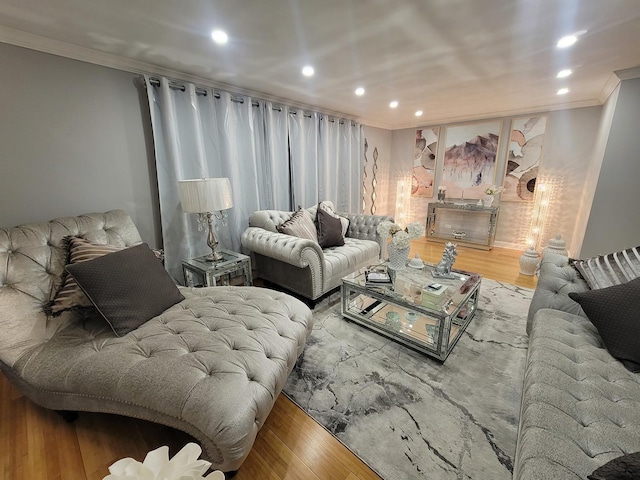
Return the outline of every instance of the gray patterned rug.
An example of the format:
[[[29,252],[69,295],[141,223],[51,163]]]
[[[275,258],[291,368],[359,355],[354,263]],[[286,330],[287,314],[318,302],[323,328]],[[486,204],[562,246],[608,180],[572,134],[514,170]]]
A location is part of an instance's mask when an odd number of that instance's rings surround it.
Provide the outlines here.
[[[316,306],[314,330],[284,389],[285,394],[342,442],[384,479],[510,479],[512,475],[520,399],[527,345],[525,331],[526,315],[533,291],[483,278],[477,314],[444,364],[389,340],[342,318],[338,292]]]

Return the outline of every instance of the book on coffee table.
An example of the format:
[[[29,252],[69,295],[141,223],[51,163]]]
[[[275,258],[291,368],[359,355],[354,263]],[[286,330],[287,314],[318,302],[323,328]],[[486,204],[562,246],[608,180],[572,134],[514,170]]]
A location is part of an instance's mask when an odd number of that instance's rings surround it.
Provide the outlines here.
[[[390,286],[393,284],[390,276],[387,271],[378,270],[372,271],[374,270],[365,272],[365,286]]]

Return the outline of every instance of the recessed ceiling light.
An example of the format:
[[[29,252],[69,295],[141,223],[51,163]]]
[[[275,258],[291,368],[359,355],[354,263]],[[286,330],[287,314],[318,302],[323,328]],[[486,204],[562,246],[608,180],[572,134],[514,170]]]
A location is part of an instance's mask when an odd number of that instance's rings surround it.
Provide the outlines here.
[[[568,93],[569,91],[569,89],[567,88],[562,88],[557,91],[557,95],[564,95]]]
[[[398,101],[394,101],[390,102],[389,106],[391,107],[389,108],[396,108],[398,105]]]
[[[415,112],[415,116],[419,116],[418,117],[423,115],[423,111],[421,110],[419,110]]]
[[[227,43],[228,39],[228,36],[224,31],[220,30],[213,30],[211,34],[211,36],[214,42],[219,44],[223,44]]]
[[[560,48],[565,48],[571,46],[576,43],[577,39],[578,39],[577,36],[573,35],[567,35],[569,36],[562,37],[557,43],[557,47]]]
[[[314,68],[311,66],[305,66],[304,68],[303,66],[302,73],[303,75],[309,77],[314,75]]]
[[[570,69],[565,69],[558,72],[557,77],[558,78],[565,78],[571,75],[572,74],[572,70]]]
[[[365,91],[366,90],[362,87],[358,87],[355,91],[355,94],[359,96],[360,96],[364,95]]]

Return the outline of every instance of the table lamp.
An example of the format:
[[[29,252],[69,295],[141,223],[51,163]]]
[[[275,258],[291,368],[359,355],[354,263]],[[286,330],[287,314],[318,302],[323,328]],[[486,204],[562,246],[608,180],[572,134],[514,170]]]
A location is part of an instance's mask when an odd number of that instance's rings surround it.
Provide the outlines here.
[[[216,262],[224,259],[216,249],[218,245],[218,240],[214,230],[214,217],[220,220],[224,220],[224,215],[222,211],[230,208],[233,206],[230,182],[228,178],[206,178],[202,179],[197,179],[183,180],[178,182],[180,200],[182,204],[182,208],[185,213],[197,213],[200,230],[205,223],[208,223],[207,245],[211,248],[212,253],[205,257],[206,261]]]

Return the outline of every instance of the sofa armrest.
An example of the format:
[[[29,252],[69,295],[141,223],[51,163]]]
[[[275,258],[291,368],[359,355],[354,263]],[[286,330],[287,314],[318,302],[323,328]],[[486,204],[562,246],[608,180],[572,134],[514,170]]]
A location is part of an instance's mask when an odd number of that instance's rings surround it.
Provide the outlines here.
[[[377,228],[380,223],[385,220],[393,222],[394,221],[393,217],[388,216],[364,214],[344,213],[338,213],[338,215],[348,218],[350,222],[346,237],[355,238],[363,240],[369,240],[376,241],[380,246],[380,255],[382,259],[386,257],[386,240],[378,235]]]
[[[535,313],[542,308],[550,308],[586,317],[578,303],[569,298],[568,293],[573,292],[580,292],[588,290],[586,282],[578,276],[578,272],[569,262],[568,257],[553,253],[545,253],[541,261],[538,283],[531,302],[528,314],[526,330],[528,335],[531,330],[531,326]]]
[[[241,242],[244,247],[253,252],[290,264],[300,268],[305,268],[309,266],[321,270],[324,260],[324,255],[322,249],[316,242],[281,233],[274,233],[259,227],[248,227],[242,235]]]

